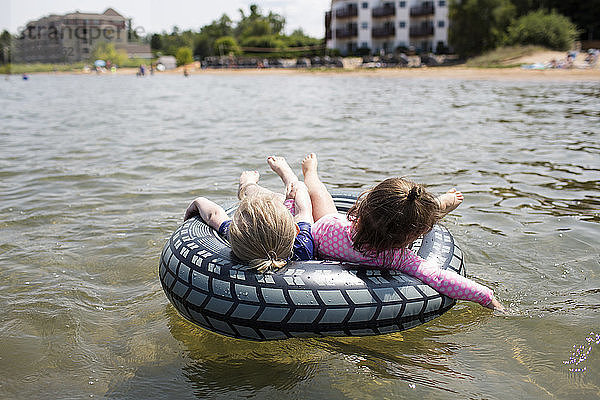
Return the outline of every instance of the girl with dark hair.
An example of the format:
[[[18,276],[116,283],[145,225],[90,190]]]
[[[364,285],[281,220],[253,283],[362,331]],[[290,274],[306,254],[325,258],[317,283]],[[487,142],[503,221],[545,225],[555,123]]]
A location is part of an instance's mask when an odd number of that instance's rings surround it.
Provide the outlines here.
[[[452,298],[473,301],[492,309],[503,311],[503,306],[495,299],[492,290],[450,270],[444,270],[414,254],[407,246],[423,234],[429,231],[438,220],[461,204],[463,200],[463,194],[454,188],[436,198],[425,190],[423,186],[402,178],[389,178],[361,195],[345,216],[338,213],[331,196],[318,176],[316,154],[310,153],[302,162],[304,181],[310,195],[314,222],[312,229],[313,238],[319,258],[334,259],[367,265],[400,270],[421,280],[439,292]]]

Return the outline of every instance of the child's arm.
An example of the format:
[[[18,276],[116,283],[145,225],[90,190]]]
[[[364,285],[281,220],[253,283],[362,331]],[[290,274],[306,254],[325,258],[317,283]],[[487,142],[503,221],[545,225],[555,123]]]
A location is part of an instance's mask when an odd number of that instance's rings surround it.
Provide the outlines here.
[[[311,224],[314,222],[312,214],[312,204],[310,198],[307,187],[304,183],[299,181],[296,181],[291,184],[288,192],[286,196],[288,198],[293,198],[295,203],[295,222],[307,222]]]
[[[504,312],[504,308],[495,298],[492,290],[465,277],[451,270],[445,270],[432,263],[422,259],[409,250],[405,250],[404,255],[400,269],[409,274],[421,280],[439,292],[452,298],[472,301],[480,304],[485,307]]]
[[[230,218],[222,207],[211,201],[203,197],[199,197],[194,199],[185,212],[184,221],[196,215],[198,215],[212,228],[218,231],[222,223]]]

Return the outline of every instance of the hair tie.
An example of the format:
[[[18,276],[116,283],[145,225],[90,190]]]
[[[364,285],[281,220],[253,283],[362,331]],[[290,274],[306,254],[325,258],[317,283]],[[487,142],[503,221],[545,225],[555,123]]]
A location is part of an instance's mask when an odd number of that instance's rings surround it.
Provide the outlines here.
[[[272,250],[267,253],[267,256],[270,262],[273,262],[277,260],[277,253],[276,255],[275,251]]]
[[[421,188],[417,186],[413,186],[409,192],[407,196],[407,200],[412,201],[413,201],[420,197],[421,193]]]

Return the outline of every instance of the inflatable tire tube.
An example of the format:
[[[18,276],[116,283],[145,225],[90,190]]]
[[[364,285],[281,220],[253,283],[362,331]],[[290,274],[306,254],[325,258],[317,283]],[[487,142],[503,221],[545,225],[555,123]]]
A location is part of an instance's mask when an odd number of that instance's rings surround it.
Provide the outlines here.
[[[181,315],[196,325],[227,336],[260,341],[298,337],[345,336],[377,335],[405,330],[426,322],[444,313],[455,304],[454,300],[439,293],[419,280],[403,273],[335,261],[322,261],[318,260],[289,262],[285,268],[273,274],[261,274],[251,270],[235,259],[227,241],[197,217],[188,220],[174,232],[164,247],[160,260],[159,271],[160,282],[167,297]],[[441,268],[449,268],[462,275],[466,274],[461,250],[456,245],[450,232],[444,226],[436,225],[431,231],[414,242],[411,247],[420,257],[438,262]],[[356,200],[354,195],[334,194],[334,201],[339,212],[345,213]],[[231,216],[237,206],[225,210]]]

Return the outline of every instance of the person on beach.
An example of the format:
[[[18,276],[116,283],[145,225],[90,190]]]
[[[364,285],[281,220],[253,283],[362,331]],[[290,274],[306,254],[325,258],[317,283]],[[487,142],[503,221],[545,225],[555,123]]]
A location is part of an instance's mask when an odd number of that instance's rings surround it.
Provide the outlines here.
[[[407,247],[420,236],[430,230],[437,221],[460,205],[464,199],[462,193],[454,189],[436,198],[419,185],[403,178],[389,178],[362,194],[346,215],[338,213],[332,197],[318,176],[316,155],[312,152],[302,160],[302,170],[305,184],[311,198],[313,217],[312,233],[318,258],[333,259],[377,267],[399,270],[421,280],[439,292],[452,298],[473,301],[492,309],[503,311],[504,307],[495,299],[492,290],[450,270],[444,270],[416,255]]]
[[[272,170],[278,174],[284,183],[286,195],[275,193],[258,185],[259,173],[255,171],[245,171],[240,175],[238,190],[239,206],[231,220],[224,209],[215,203],[203,197],[195,198],[185,212],[184,221],[196,215],[200,216],[207,224],[229,240],[235,256],[260,272],[274,271],[285,266],[288,260],[309,260],[313,258],[314,246],[311,232],[312,216],[311,200],[306,187],[293,172],[284,158],[271,156],[267,161]]]

